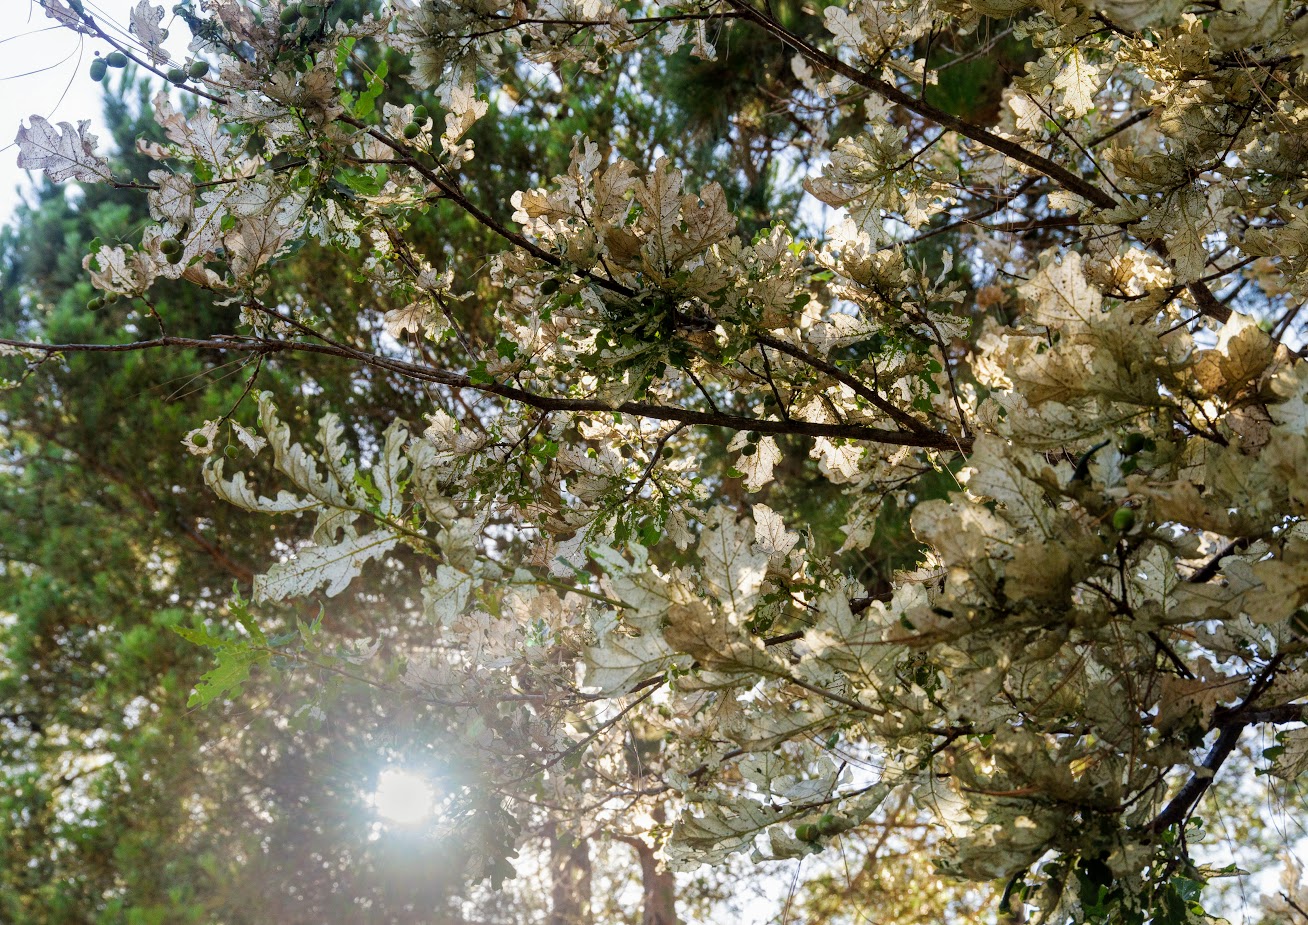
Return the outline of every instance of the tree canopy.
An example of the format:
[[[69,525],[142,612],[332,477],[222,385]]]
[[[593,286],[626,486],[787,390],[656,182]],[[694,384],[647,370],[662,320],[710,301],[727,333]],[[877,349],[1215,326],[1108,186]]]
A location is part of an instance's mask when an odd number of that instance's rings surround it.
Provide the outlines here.
[[[860,0],[814,3],[443,0],[183,0],[171,12],[140,0],[123,30],[81,0],[40,0],[48,15],[98,49],[91,77],[117,75],[116,153],[101,151],[88,126],[33,116],[18,130],[19,163],[52,183],[4,239],[3,576],[7,863],[2,911],[18,922],[134,914],[258,922],[241,902],[271,886],[286,914],[416,922],[532,869],[542,843],[552,921],[675,921],[676,873],[719,877],[682,901],[716,903],[740,872],[804,859],[803,914],[813,921],[857,921],[868,906],[888,921],[1199,922],[1222,910],[1219,885],[1308,833],[1271,829],[1267,807],[1301,804],[1295,781],[1307,769],[1308,379],[1302,311],[1308,280],[1308,7],[1288,0]],[[431,839],[409,858],[343,821],[377,775],[377,753],[423,766],[441,799]],[[184,851],[163,871],[107,821],[140,811]],[[1244,915],[1285,923],[1306,915],[1292,857],[1282,892]],[[1240,852],[1215,846],[1205,806],[1231,811]],[[640,872],[638,908],[614,899],[626,856]],[[165,46],[173,28],[193,36],[185,56]]]

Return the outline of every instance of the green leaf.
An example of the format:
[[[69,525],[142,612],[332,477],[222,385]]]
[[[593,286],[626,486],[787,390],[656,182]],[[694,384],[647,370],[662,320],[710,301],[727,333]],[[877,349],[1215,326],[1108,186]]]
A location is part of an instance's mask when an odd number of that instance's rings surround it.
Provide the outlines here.
[[[171,626],[172,631],[191,643],[212,649],[221,649],[231,645],[231,641],[213,634],[203,627],[195,628],[180,626]]]
[[[243,685],[248,679],[253,665],[266,659],[264,654],[234,647],[229,647],[218,651],[218,664],[201,677],[187,703],[187,707],[206,706],[223,695],[233,696],[239,693]]]

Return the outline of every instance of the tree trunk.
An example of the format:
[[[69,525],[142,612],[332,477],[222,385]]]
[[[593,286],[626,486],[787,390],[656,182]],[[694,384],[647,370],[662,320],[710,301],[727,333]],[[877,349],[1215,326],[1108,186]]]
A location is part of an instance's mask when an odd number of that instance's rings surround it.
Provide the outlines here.
[[[552,881],[551,909],[547,925],[592,925],[591,889],[592,871],[588,840],[576,839],[568,833],[560,834],[553,824],[547,831],[550,854],[550,869]]]
[[[641,838],[629,836],[619,837],[635,850],[641,867],[643,888],[643,904],[642,925],[678,925],[676,910],[676,886],[674,873],[665,867],[660,867],[654,849]],[[655,808],[652,814],[655,821],[661,823],[666,819],[661,805]]]
[[[653,849],[640,839],[633,838],[627,840],[636,851],[641,865],[644,894],[642,925],[678,925],[675,907],[676,889],[674,874],[665,867],[660,868]]]

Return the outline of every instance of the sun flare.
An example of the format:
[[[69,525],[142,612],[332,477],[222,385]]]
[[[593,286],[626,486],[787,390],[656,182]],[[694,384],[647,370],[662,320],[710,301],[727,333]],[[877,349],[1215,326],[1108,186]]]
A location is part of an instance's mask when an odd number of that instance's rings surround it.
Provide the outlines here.
[[[373,807],[378,817],[388,822],[401,825],[417,825],[432,816],[435,803],[435,792],[433,786],[419,774],[399,768],[389,768],[380,772],[372,800]]]

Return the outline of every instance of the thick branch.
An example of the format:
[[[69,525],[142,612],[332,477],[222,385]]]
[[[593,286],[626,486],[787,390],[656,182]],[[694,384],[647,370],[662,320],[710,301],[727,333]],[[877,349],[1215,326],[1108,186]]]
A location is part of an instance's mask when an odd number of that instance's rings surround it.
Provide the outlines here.
[[[1146,827],[1147,832],[1158,833],[1183,822],[1200,799],[1213,784],[1217,773],[1236,746],[1244,729],[1251,725],[1266,723],[1277,724],[1304,721],[1307,705],[1292,703],[1269,708],[1253,709],[1251,703],[1255,693],[1240,706],[1219,710],[1214,714],[1213,728],[1221,730],[1218,738],[1201,764],[1204,770],[1193,775],[1181,788],[1158,815]],[[1255,685],[1265,688],[1265,684]]]
[[[1246,724],[1241,722],[1223,728],[1217,740],[1200,766],[1206,771],[1194,774],[1181,788],[1169,803],[1147,827],[1147,831],[1157,833],[1181,822],[1186,818],[1193,807],[1213,783],[1217,772],[1235,747]]]

